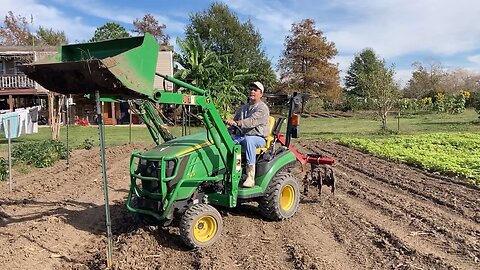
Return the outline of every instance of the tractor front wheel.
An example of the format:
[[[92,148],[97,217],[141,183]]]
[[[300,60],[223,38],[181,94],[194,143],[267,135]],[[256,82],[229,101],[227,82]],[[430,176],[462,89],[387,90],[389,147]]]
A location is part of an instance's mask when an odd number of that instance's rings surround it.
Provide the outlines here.
[[[291,173],[285,172],[279,172],[271,179],[264,196],[260,199],[259,206],[262,214],[266,217],[273,220],[283,220],[292,217],[298,210],[300,198],[300,193],[299,184],[296,178]]]
[[[189,207],[182,217],[180,223],[180,235],[183,241],[190,247],[194,248],[210,246],[217,241],[221,234],[223,227],[221,215],[215,208],[207,204],[196,204]]]

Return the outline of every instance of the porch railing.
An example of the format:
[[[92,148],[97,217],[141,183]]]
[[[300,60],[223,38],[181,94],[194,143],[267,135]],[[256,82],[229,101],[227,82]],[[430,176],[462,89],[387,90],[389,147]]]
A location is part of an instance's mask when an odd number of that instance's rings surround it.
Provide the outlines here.
[[[24,75],[18,74],[20,75],[0,75],[0,89],[31,89],[35,88],[35,82],[27,77],[28,76]]]

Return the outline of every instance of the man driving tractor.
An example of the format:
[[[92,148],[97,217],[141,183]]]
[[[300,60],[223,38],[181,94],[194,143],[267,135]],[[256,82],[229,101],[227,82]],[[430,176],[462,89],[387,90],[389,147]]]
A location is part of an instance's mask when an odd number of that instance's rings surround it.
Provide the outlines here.
[[[240,144],[245,151],[247,164],[246,171],[247,177],[242,187],[253,187],[255,183],[256,148],[265,146],[267,138],[269,134],[269,110],[267,105],[262,100],[264,89],[263,85],[257,81],[249,84],[249,103],[243,105],[239,108],[236,111],[233,119],[229,119],[225,122],[230,126],[235,126],[242,132],[231,136],[236,144]]]

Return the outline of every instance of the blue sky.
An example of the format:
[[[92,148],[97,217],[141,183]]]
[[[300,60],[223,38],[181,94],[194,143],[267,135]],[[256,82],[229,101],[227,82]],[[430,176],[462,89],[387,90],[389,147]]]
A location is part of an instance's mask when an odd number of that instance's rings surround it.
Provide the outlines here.
[[[225,2],[238,16],[243,21],[250,19],[258,29],[263,38],[263,48],[275,66],[282,52],[285,37],[289,32],[291,25],[305,18],[313,18],[316,22],[317,29],[321,30],[328,40],[335,43],[339,53],[335,60],[344,74],[356,53],[367,47],[371,48],[389,64],[394,64],[399,82],[405,84],[410,77],[412,69],[411,65],[415,60],[425,63],[434,61],[439,62],[447,69],[462,68],[480,73],[480,1],[474,0],[289,0],[280,1],[271,0],[234,0]],[[91,38],[96,28],[110,21],[118,22],[128,30],[132,30],[132,21],[149,12],[167,26],[166,32],[175,46],[175,37],[183,37],[185,27],[189,22],[189,15],[206,9],[214,1],[188,0],[135,0],[1,0],[0,12],[2,16],[11,10],[17,15],[29,17],[34,16],[34,28],[41,26],[65,31],[70,42],[81,41]]]

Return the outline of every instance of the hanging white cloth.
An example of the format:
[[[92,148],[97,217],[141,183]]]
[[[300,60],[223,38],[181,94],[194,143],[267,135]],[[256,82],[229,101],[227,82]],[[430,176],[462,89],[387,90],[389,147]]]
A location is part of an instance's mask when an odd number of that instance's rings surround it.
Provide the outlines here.
[[[28,117],[28,110],[23,108],[20,108],[15,110],[19,115],[20,116],[19,123],[19,135],[24,134],[29,134],[27,133]]]

